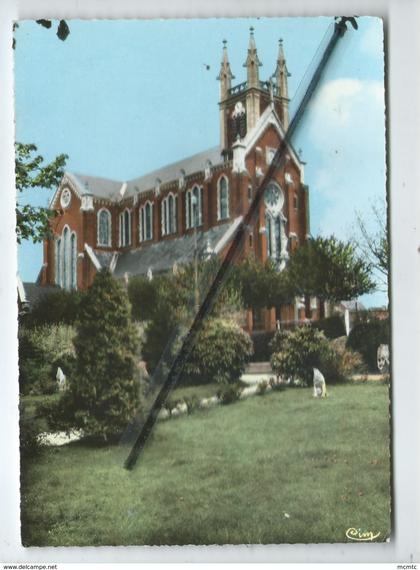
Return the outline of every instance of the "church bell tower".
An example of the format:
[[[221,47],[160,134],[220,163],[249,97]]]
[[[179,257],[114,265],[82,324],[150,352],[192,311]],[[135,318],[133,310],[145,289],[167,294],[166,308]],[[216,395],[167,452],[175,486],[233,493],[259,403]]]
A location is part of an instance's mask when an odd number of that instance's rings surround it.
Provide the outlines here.
[[[232,80],[234,76],[231,70],[227,50],[227,41],[223,40],[223,51],[220,71],[217,78],[220,82],[220,98],[219,102],[220,116],[220,144],[223,154],[229,159],[232,155],[232,146],[235,142],[244,138],[256,125],[261,115],[268,106],[272,106],[276,111],[286,131],[289,121],[288,106],[289,102],[288,93],[288,78],[290,74],[287,69],[282,40],[279,40],[279,48],[275,72],[268,81],[260,81],[259,70],[262,64],[258,56],[253,26],[251,26],[246,60],[243,65],[246,69],[246,81],[232,86]]]

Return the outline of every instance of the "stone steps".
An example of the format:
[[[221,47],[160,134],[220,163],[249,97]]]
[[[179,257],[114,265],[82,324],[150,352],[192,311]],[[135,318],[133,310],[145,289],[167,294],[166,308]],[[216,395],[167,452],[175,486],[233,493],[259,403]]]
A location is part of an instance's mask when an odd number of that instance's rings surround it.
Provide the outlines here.
[[[249,363],[246,369],[245,374],[272,374],[272,370],[270,364],[270,362],[251,362],[253,363]]]

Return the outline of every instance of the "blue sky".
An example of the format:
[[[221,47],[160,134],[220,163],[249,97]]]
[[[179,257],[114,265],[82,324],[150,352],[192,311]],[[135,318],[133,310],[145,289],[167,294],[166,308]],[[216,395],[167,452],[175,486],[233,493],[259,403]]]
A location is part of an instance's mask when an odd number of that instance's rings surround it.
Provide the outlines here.
[[[275,69],[279,37],[283,38],[288,67],[292,75],[289,80],[289,92],[292,99],[306,74],[313,68],[313,58],[332,22],[331,18],[253,18],[249,19],[69,21],[71,33],[65,42],[58,41],[54,33],[30,21],[21,22],[16,34],[15,73],[16,139],[22,142],[34,142],[47,162],[63,151],[69,155],[67,170],[94,175],[126,180],[217,144],[219,139],[218,97],[219,87],[216,77],[219,71],[223,39],[227,40],[231,67],[238,83],[246,79],[245,62],[250,26],[254,26],[259,57],[263,64],[260,70],[260,79],[268,79]],[[296,148],[302,148],[305,166],[305,181],[310,188],[312,234],[334,234],[346,239],[354,236],[355,210],[363,212],[369,224],[370,203],[385,199],[385,143],[382,22],[375,18],[360,18],[358,31],[346,34],[302,122],[294,142]],[[20,247],[19,269],[23,280],[35,280],[42,263],[42,246],[25,243]],[[47,205],[51,192],[33,190],[24,198],[36,205]],[[377,293],[364,300],[374,305],[387,303],[385,295]]]

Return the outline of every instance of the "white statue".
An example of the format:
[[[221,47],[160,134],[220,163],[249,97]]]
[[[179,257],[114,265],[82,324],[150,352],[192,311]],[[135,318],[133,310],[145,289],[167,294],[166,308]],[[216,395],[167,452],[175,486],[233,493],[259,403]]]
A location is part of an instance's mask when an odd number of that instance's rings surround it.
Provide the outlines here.
[[[314,392],[313,396],[316,398],[322,398],[327,397],[326,383],[323,374],[317,368],[313,368],[313,378]]]
[[[60,366],[59,368],[58,366],[56,375],[56,379],[58,386],[58,390],[61,391],[65,391],[66,389],[66,376],[62,370]]]
[[[389,370],[390,362],[389,345],[385,344],[380,344],[377,350],[377,364],[378,368],[381,373],[387,373]]]

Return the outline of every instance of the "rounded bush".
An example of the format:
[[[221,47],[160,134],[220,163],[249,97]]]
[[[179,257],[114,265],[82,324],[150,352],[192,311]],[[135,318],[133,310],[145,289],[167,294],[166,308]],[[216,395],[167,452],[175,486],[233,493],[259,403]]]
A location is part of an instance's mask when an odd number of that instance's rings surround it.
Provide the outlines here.
[[[312,383],[314,367],[318,368],[323,374],[327,382],[334,383],[346,380],[349,376],[361,367],[361,358],[350,350],[335,348],[333,344],[325,337],[324,333],[309,326],[298,327],[292,332],[279,331],[274,338],[272,345],[274,349],[271,359],[271,365],[274,372],[285,379],[291,379],[292,383],[302,383],[308,385]]]
[[[222,319],[209,319],[204,325],[199,334],[193,350],[185,366],[183,384],[205,384],[210,383],[233,384],[239,381],[252,354],[253,348],[249,334],[233,321]]]

